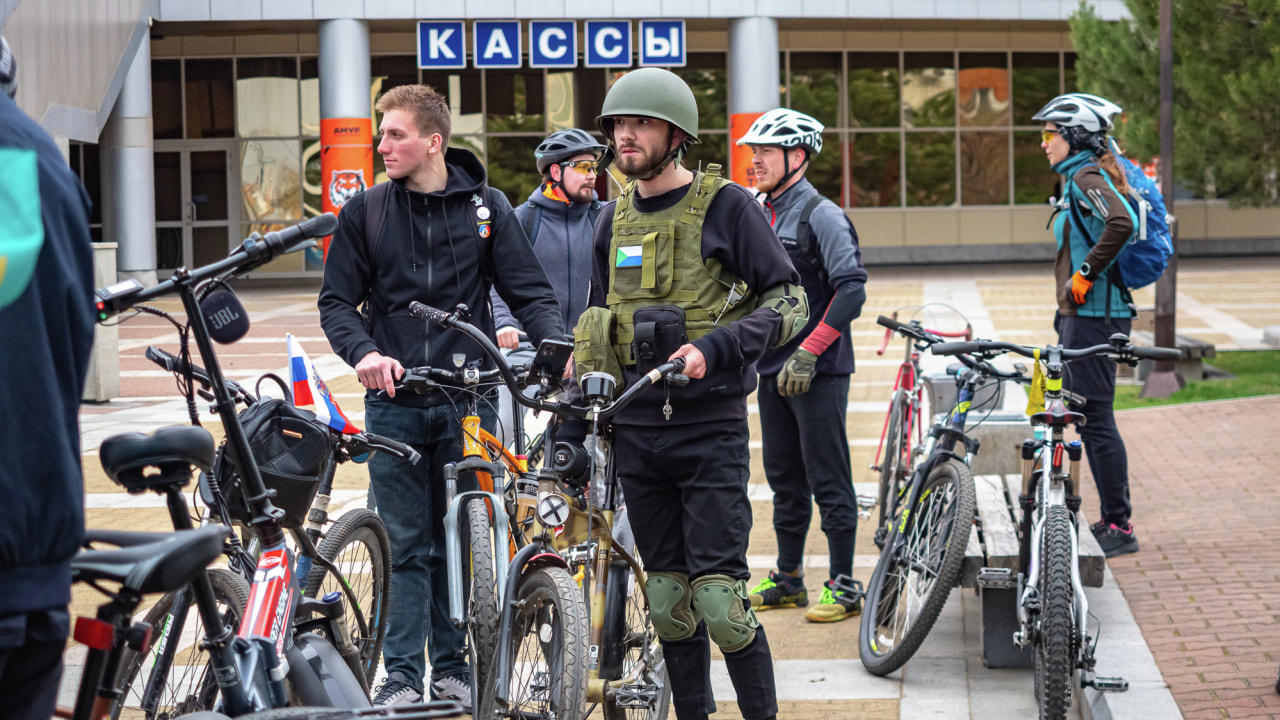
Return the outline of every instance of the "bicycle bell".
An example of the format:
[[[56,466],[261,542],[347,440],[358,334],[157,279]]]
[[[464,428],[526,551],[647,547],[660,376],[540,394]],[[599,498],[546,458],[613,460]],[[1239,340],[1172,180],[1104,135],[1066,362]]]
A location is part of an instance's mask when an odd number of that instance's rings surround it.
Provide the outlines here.
[[[588,372],[580,378],[579,383],[585,397],[591,402],[607,402],[613,398],[617,382],[611,374],[603,372]]]

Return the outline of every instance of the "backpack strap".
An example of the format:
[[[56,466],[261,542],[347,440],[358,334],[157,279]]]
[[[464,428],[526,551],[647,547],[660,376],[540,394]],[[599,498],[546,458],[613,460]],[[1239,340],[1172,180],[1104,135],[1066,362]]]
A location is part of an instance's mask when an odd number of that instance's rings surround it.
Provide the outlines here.
[[[810,217],[824,198],[819,194],[815,194],[806,203],[801,212],[795,240],[797,253],[816,268],[821,279],[826,285],[827,275],[819,253],[815,249],[816,242],[810,222]]]
[[[1130,308],[1131,317],[1136,316],[1135,304],[1130,290],[1121,282],[1118,270],[1118,257],[1111,262],[1104,274],[1100,276],[1107,286],[1105,304],[1105,321],[1110,325],[1111,315],[1111,297],[1114,289],[1118,287],[1121,293],[1121,298]],[[1064,185],[1067,207],[1071,226],[1082,234],[1087,246],[1091,249],[1097,244],[1097,240],[1091,235],[1075,200],[1077,186],[1072,176]],[[1104,172],[1104,177],[1110,186],[1110,179],[1106,178]]]
[[[365,229],[364,236],[366,253],[372,269],[376,251],[382,235],[384,222],[390,202],[392,186],[391,180],[374,186],[366,192],[365,215]]]
[[[542,218],[542,210],[541,206],[535,205],[531,202],[525,202],[526,209],[522,219],[522,225],[531,246],[535,244],[538,231],[539,231]]]

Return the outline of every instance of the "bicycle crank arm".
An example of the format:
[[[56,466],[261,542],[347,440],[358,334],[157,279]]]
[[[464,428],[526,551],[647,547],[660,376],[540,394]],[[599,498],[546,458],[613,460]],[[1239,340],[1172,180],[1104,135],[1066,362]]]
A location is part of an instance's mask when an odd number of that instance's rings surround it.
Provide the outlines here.
[[[1119,677],[1110,677],[1096,676],[1091,679],[1082,679],[1081,684],[1087,687],[1092,687],[1100,692],[1124,692],[1128,690],[1129,684],[1126,679]]]

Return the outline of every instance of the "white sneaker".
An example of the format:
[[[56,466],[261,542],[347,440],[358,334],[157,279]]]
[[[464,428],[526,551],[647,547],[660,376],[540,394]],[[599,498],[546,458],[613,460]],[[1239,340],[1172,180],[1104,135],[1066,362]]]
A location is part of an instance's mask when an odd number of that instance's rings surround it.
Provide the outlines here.
[[[405,677],[400,671],[393,671],[378,689],[373,700],[373,706],[389,706],[417,704],[422,702],[422,694],[406,683]]]
[[[469,710],[472,706],[472,696],[469,676],[452,676],[434,680],[431,684],[431,692],[435,700],[451,700],[456,701]]]

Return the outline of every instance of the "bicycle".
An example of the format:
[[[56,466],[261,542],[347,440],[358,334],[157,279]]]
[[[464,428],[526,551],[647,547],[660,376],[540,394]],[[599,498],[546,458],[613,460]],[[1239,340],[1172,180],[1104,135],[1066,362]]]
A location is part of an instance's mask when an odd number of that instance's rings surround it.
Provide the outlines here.
[[[527,717],[552,711],[557,718],[577,718],[587,702],[601,704],[605,718],[642,717],[665,718],[671,696],[658,639],[649,619],[644,570],[635,556],[611,454],[611,428],[606,422],[648,385],[667,376],[678,382],[683,361],[662,365],[612,401],[612,378],[591,373],[583,378],[588,406],[543,400],[543,392],[530,397],[518,392],[517,377],[485,335],[453,313],[445,313],[414,302],[411,313],[469,335],[497,366],[496,372],[520,404],[532,410],[547,410],[559,417],[587,418],[593,422],[596,445],[591,457],[564,443],[548,444],[555,462],[537,471],[536,512],[518,524],[523,545],[511,561],[498,600],[501,607],[497,656],[480,698],[480,717]],[[544,342],[531,369],[545,392],[557,383],[571,347],[566,343]],[[504,494],[496,483],[494,496],[476,493],[458,494],[450,510],[483,497],[498,501]],[[469,459],[446,469],[446,478],[455,478],[458,471],[484,467],[479,460]],[[571,566],[583,569],[582,592],[573,581]],[[589,631],[581,617],[583,605],[590,609]],[[521,495],[532,501],[531,483]],[[501,482],[500,466],[494,480]]]
[[[358,649],[350,642],[340,595],[332,594],[322,599],[304,598],[297,592],[296,565],[283,533],[284,510],[273,503],[245,431],[235,410],[236,402],[218,364],[209,327],[197,299],[202,282],[221,282],[256,268],[284,254],[315,245],[312,238],[331,234],[337,228],[336,216],[326,214],[264,237],[253,234],[225,260],[194,270],[179,268],[170,279],[146,290],[133,279],[97,291],[97,310],[100,323],[130,309],[142,313],[145,301],[175,292],[180,296],[189,324],[180,328],[185,360],[187,332],[193,334],[208,374],[215,406],[227,436],[223,456],[234,460],[244,494],[248,521],[262,545],[238,633],[221,616],[206,573],[198,573],[191,585],[206,633],[201,647],[207,650],[221,710],[234,717],[294,704],[360,708],[370,706]],[[149,482],[158,482],[169,499],[177,522],[181,489],[190,477],[144,475],[146,457],[125,455],[132,462],[107,469],[115,481],[136,482],[133,493],[151,489]],[[204,429],[180,427],[159,431],[182,448]],[[103,441],[103,460],[109,446],[127,448],[142,445],[146,436],[127,434]],[[402,445],[396,450],[408,454],[412,450]],[[194,407],[194,400],[188,392],[189,407]]]
[[[1080,349],[1065,349],[1059,345],[1035,348],[994,341],[984,341],[938,344],[931,350],[940,356],[966,353],[987,359],[1009,351],[1036,360],[1037,368],[1044,357],[1044,409],[1031,415],[1030,422],[1041,436],[1022,443],[1022,489],[1018,501],[1023,513],[1020,529],[1020,569],[1017,580],[1019,629],[1014,633],[1014,644],[1033,649],[1036,695],[1042,720],[1064,719],[1070,707],[1077,671],[1081,685],[1104,691],[1126,690],[1126,680],[1094,676],[1097,636],[1090,637],[1087,630],[1088,604],[1079,573],[1078,542],[1080,497],[1076,483],[1082,451],[1080,441],[1064,441],[1065,428],[1084,423],[1084,416],[1067,408],[1068,393],[1062,389],[1065,362],[1101,354],[1134,366],[1140,359],[1177,360],[1177,349],[1135,347],[1124,334],[1113,334],[1109,343]]]
[[[890,496],[900,494],[902,485],[910,474],[924,443],[923,428],[927,426],[922,408],[924,381],[919,362],[920,353],[927,349],[928,344],[907,335],[904,356],[895,379],[889,407],[876,453],[870,469],[879,473],[879,520],[875,536],[877,548],[883,548]],[[972,339],[972,327],[967,323],[964,331],[948,332],[923,328],[919,320],[912,319],[907,325],[928,333],[931,337]],[[894,327],[885,324],[884,320],[897,322],[898,312],[894,311],[891,318],[880,317],[877,322],[886,328],[882,343],[875,354],[883,356],[894,333]]]

